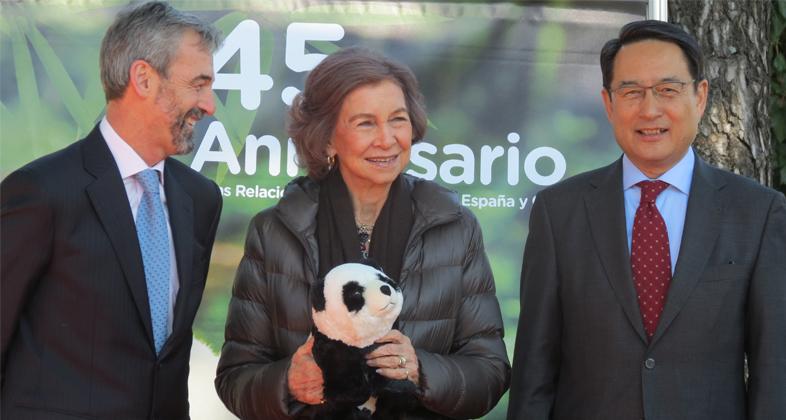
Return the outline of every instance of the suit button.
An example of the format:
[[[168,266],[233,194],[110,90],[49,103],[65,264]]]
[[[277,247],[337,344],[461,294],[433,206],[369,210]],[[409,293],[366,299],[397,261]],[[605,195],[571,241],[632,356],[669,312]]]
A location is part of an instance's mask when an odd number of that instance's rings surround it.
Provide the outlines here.
[[[652,358],[647,358],[644,363],[646,368],[649,369],[654,369],[655,365],[655,360]]]

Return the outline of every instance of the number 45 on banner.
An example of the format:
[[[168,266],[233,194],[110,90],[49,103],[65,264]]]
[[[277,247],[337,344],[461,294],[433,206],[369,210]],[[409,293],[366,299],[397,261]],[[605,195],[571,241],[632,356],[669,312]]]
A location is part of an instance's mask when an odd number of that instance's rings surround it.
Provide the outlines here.
[[[240,90],[240,103],[246,110],[257,110],[260,105],[262,92],[272,89],[273,80],[270,76],[260,73],[260,28],[258,22],[251,20],[244,20],[237,25],[225,39],[223,45],[214,53],[214,64],[215,80],[213,86],[213,90]],[[307,41],[338,41],[344,37],[344,28],[338,24],[324,23],[296,23],[287,26],[285,56],[286,66],[293,71],[302,72],[312,70],[326,55],[318,53],[306,53],[305,45]],[[220,71],[236,53],[239,53],[240,73],[221,73]],[[299,91],[296,87],[287,87],[282,90],[281,98],[288,106]]]

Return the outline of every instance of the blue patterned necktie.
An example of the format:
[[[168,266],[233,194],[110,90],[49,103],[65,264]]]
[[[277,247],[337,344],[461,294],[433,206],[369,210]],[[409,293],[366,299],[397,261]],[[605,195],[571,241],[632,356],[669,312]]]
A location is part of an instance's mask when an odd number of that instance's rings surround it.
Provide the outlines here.
[[[170,246],[168,230],[165,213],[160,198],[158,172],[153,169],[146,169],[135,175],[144,190],[137,212],[136,224],[137,234],[142,254],[156,353],[158,354],[166,341],[168,333],[168,324],[170,285]]]

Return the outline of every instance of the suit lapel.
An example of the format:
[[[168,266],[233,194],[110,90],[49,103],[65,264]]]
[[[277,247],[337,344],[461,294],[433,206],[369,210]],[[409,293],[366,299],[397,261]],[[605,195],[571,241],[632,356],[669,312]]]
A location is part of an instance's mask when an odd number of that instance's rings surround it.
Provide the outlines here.
[[[622,170],[621,159],[601,171],[591,182],[594,188],[586,193],[584,197],[592,236],[594,241],[608,280],[632,327],[644,342],[647,342],[632,279],[625,227],[624,203],[622,185]]]
[[[172,232],[179,283],[179,290],[175,304],[172,336],[183,330],[185,317],[188,309],[187,299],[193,287],[194,276],[193,275],[194,247],[198,245],[194,244],[194,227],[193,200],[186,192],[178,179],[173,166],[168,159],[165,171],[165,191],[170,224]]]
[[[84,141],[83,154],[85,170],[97,179],[86,188],[87,194],[102,225],[108,236],[117,257],[150,342],[153,345],[151,320],[143,265],[134,222],[126,191],[113,157],[97,126]]]
[[[714,176],[713,169],[697,156],[694,169],[680,249],[673,277],[669,289],[665,306],[657,329],[652,341],[654,345],[676,317],[685,304],[696,285],[718,238],[722,206],[718,190],[723,186],[721,181]]]

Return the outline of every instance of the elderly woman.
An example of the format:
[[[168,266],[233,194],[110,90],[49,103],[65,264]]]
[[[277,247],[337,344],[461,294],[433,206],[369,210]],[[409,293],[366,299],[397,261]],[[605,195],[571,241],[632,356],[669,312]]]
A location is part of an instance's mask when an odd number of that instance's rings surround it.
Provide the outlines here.
[[[310,416],[310,407],[323,401],[323,376],[312,356],[310,285],[336,265],[368,257],[379,263],[388,275],[399,280],[405,301],[399,319],[399,330],[391,331],[368,357],[368,363],[387,378],[412,381],[418,387],[418,406],[404,415],[405,419],[477,418],[491,410],[508,387],[510,367],[502,337],[503,327],[492,274],[484,249],[480,228],[474,216],[460,205],[456,194],[435,184],[402,173],[408,163],[412,144],[422,139],[426,128],[425,106],[411,70],[365,49],[349,48],[328,56],[308,75],[304,91],[294,100],[290,113],[290,134],[309,176],[292,180],[277,206],[260,212],[251,222],[242,259],[236,277],[226,325],[226,336],[215,385],[224,403],[242,419],[286,419]]]

